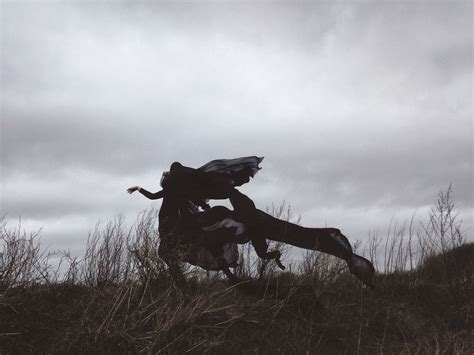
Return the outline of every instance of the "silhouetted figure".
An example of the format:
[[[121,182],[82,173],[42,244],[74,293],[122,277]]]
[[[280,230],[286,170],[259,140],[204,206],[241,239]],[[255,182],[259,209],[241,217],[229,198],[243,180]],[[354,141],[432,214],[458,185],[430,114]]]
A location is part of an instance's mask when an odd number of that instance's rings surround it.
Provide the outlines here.
[[[252,200],[234,188],[248,182],[259,169],[259,164],[264,158],[252,156],[243,158],[214,160],[197,169],[185,166],[178,162],[172,163],[169,172],[164,172],[160,183],[163,190],[153,193],[138,186],[131,187],[127,191],[131,193],[138,191],[149,199],[164,199],[159,214],[159,228],[160,240],[159,254],[168,264],[172,273],[177,275],[176,258],[177,253],[183,253],[196,241],[191,238],[190,230],[196,231],[200,229],[190,217],[198,211],[197,205],[206,210],[211,209],[206,200],[213,199],[229,199],[235,210],[236,215],[246,223],[249,234],[256,223],[256,207]],[[268,245],[260,240],[254,243],[258,256],[279,258],[279,252],[270,254],[266,252]],[[215,250],[211,248],[214,256],[220,259],[221,242]],[[223,261],[219,259],[219,263],[224,266]]]
[[[324,252],[343,259],[347,262],[350,271],[367,285],[372,287],[375,270],[369,261],[353,253],[351,245],[345,236],[337,228],[306,228],[275,218],[256,208],[252,200],[234,188],[247,182],[259,169],[258,165],[263,158],[253,157],[247,157],[229,160],[215,160],[198,169],[187,167],[177,162],[172,164],[169,172],[164,173],[161,183],[163,190],[153,193],[136,186],[128,189],[129,194],[137,190],[150,199],[164,198],[159,215],[159,226],[160,240],[159,255],[168,264],[171,274],[177,278],[182,277],[178,262],[186,261],[210,270],[222,270],[234,282],[238,280],[228,268],[235,262],[226,257],[226,245],[237,243],[242,244],[251,241],[259,257],[266,259],[274,259],[280,268],[285,269],[279,260],[281,255],[278,250],[268,252],[267,239],[283,242],[306,249]],[[234,208],[234,212],[222,206],[210,208],[205,201],[209,199],[228,199]],[[215,261],[203,259],[202,253],[208,251]],[[205,210],[200,213],[197,206],[201,206]]]

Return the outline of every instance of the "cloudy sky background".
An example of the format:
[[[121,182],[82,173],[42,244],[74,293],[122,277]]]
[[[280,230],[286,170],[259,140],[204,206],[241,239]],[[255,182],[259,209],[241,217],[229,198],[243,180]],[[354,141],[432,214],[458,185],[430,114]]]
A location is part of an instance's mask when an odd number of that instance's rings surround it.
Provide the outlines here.
[[[98,219],[105,222],[121,212],[131,224],[141,210],[160,205],[137,194],[129,196],[124,190],[135,184],[157,192],[161,173],[174,161],[197,167],[213,159],[254,155],[265,156],[260,173],[240,190],[252,197],[260,208],[287,201],[305,226],[338,226],[351,240],[367,238],[369,230],[387,228],[391,219],[403,221],[414,213],[424,219],[438,192],[453,182],[454,198],[469,238],[473,240],[472,22],[472,2],[415,3],[405,2],[309,3],[164,3],[120,4],[108,2],[2,2],[1,41],[1,169],[0,210],[9,226],[16,226],[21,215],[23,228],[33,230],[42,227],[43,245],[79,252]]]

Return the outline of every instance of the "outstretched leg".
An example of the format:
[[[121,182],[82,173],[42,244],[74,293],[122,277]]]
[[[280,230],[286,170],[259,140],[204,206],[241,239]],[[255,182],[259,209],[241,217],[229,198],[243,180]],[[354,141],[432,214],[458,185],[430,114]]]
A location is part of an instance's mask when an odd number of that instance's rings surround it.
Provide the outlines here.
[[[268,239],[284,242],[288,244],[310,250],[320,251],[343,259],[347,262],[350,271],[368,286],[373,287],[373,282],[375,271],[372,264],[366,259],[353,253],[352,248],[347,238],[337,228],[305,228],[292,223],[275,218],[258,209],[258,216],[259,224],[264,231]]]

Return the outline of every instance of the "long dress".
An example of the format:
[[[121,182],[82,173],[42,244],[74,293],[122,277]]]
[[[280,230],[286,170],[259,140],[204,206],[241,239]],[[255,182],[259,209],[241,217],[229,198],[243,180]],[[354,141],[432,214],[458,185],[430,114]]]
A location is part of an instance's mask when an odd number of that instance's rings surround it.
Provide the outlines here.
[[[232,203],[244,210],[254,210],[255,206],[249,198],[237,191],[235,187],[240,186],[250,181],[260,169],[259,165],[264,157],[249,156],[232,159],[223,159],[213,160],[196,169],[184,166],[176,162],[171,165],[169,172],[164,173],[160,183],[165,193],[160,213],[160,236],[162,240],[162,246],[168,249],[175,249],[181,244],[194,244],[187,238],[180,237],[173,233],[169,233],[179,224],[182,230],[193,229],[197,226],[185,224],[194,219],[185,217],[198,213],[197,205],[205,206],[208,199],[225,199],[230,198]],[[194,245],[186,257],[187,261],[193,264],[198,265],[208,270],[217,270],[218,266],[209,251],[205,248]],[[226,264],[231,267],[235,266],[238,258],[237,243],[226,243],[223,247],[223,254]]]

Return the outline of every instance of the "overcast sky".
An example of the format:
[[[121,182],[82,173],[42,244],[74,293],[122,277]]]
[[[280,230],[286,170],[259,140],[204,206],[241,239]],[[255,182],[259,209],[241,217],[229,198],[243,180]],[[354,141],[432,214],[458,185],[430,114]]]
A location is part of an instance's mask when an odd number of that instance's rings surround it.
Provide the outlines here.
[[[369,229],[385,228],[392,218],[403,220],[415,213],[422,219],[440,191],[453,182],[454,198],[469,237],[473,240],[472,2],[438,2],[270,3],[187,3],[39,2],[1,2],[1,210],[12,227],[20,216],[25,229],[43,228],[42,241],[55,248],[81,249],[97,220],[107,221],[120,212],[132,222],[140,211],[161,204],[124,191],[136,184],[157,192],[161,174],[174,161],[197,167],[213,159],[252,155],[265,156],[261,170],[251,182],[241,188],[261,208],[288,201],[305,226],[336,226],[352,240],[367,238]]]

